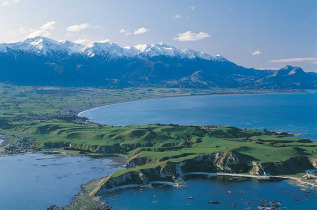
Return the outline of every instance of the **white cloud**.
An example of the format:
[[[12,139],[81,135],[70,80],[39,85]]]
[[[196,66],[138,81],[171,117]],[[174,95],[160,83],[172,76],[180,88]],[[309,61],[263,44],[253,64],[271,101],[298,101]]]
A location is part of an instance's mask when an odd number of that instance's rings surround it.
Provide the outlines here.
[[[54,30],[55,28],[56,22],[55,21],[51,21],[49,22],[48,22],[44,24],[39,28],[42,30]]]
[[[118,32],[122,33],[126,33],[128,31],[126,29],[122,29]]]
[[[279,63],[292,62],[306,62],[313,61],[317,61],[317,58],[286,58],[288,59],[284,59],[270,60],[269,62]]]
[[[84,45],[92,45],[94,43],[103,43],[111,41],[109,39],[101,40],[95,41],[97,40],[87,39],[78,39],[73,42]]]
[[[177,15],[173,16],[173,18],[178,19],[182,16],[179,14],[175,14]]]
[[[131,35],[131,32],[130,32],[125,29],[121,29],[119,32],[126,35],[127,36]]]
[[[105,43],[110,42],[110,39],[104,39],[106,40],[102,40],[94,41],[97,43]]]
[[[191,6],[190,8],[191,10],[195,10],[197,8],[195,6]]]
[[[209,34],[205,32],[195,33],[191,31],[188,31],[183,33],[179,33],[178,32],[177,37],[172,38],[175,40],[182,41],[196,41],[208,38],[211,36]]]
[[[147,32],[150,30],[145,28],[146,27],[142,27],[140,28],[136,30],[135,30],[133,34],[136,35],[142,34]]]
[[[67,27],[67,31],[74,32],[82,31],[83,30],[88,28],[89,26],[89,24],[88,23],[84,23],[79,25],[74,25]]]
[[[20,2],[20,0],[0,0],[0,6],[4,7],[9,6],[13,4],[16,4]]]
[[[142,27],[137,29],[133,32],[133,33],[128,30],[124,29],[124,28],[119,31],[119,33],[124,34],[127,36],[132,35],[130,34],[137,35],[142,34],[147,32],[151,30],[144,28],[146,27]]]
[[[262,52],[259,50],[256,51],[252,53],[253,56],[258,55],[260,55]]]
[[[38,29],[40,30],[36,30],[30,33],[27,37],[28,38],[33,38],[39,36],[48,37],[50,36],[50,32],[46,30]]]
[[[38,36],[48,37],[52,34],[49,32],[55,29],[56,22],[55,21],[51,21],[44,24],[37,29],[29,29],[23,28],[23,27],[19,29],[19,32],[22,33],[30,33],[27,36],[27,38],[32,38]]]
[[[93,43],[95,41],[88,39],[78,39],[74,41],[76,43],[85,45],[89,45]]]

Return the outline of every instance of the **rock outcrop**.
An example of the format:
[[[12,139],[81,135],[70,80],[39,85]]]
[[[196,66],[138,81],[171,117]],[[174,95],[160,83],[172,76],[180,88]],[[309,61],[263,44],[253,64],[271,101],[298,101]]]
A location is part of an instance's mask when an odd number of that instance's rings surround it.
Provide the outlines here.
[[[111,175],[103,180],[95,191],[95,194],[100,195],[104,194],[107,190],[127,185],[147,185],[153,182],[161,181],[168,182],[175,182],[185,174],[193,172],[212,173],[223,172],[237,174],[247,174],[261,176],[295,174],[301,172],[305,172],[305,170],[316,168],[317,164],[317,160],[304,156],[297,156],[281,162],[261,163],[252,160],[248,157],[237,152],[221,151],[206,155],[198,156],[194,158],[176,162],[167,161],[154,167],[144,167],[146,163],[146,158],[140,158],[136,157],[128,162],[129,169],[120,175]]]

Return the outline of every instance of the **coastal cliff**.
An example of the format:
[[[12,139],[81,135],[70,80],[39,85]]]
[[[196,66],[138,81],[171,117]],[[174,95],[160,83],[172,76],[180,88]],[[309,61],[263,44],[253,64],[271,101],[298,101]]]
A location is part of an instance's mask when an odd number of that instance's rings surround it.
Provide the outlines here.
[[[237,152],[223,151],[219,152],[215,152],[208,155],[203,155],[178,162],[172,162],[168,161],[155,167],[146,168],[145,165],[138,165],[141,163],[146,163],[146,161],[137,157],[129,161],[128,165],[129,167],[126,172],[123,171],[119,176],[115,173],[102,180],[99,185],[92,194],[101,195],[112,189],[119,188],[123,186],[132,186],[146,185],[157,182],[160,183],[168,182],[177,183],[179,179],[187,175],[198,174],[226,173],[235,175],[258,176],[283,175],[300,173],[310,169],[315,169],[317,165],[317,159],[310,158],[305,156],[298,156],[290,158],[286,161],[265,163],[261,163],[248,159],[248,157]]]

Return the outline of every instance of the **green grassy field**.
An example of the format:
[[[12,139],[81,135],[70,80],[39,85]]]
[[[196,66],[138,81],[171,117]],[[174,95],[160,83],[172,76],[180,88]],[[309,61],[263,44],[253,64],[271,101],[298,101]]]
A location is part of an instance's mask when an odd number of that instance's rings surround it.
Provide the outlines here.
[[[77,114],[81,111],[98,106],[122,102],[137,100],[157,98],[183,96],[221,94],[235,94],[258,93],[269,93],[273,91],[240,90],[236,89],[203,89],[169,88],[137,88],[115,89],[89,88],[82,88],[78,87],[74,88],[70,87],[43,87],[21,86],[17,86],[0,83],[0,119],[11,119],[18,116],[26,116],[31,117],[35,115],[47,115],[51,116],[73,114]]]
[[[35,121],[29,122],[11,122],[3,131],[9,135],[17,134],[35,139],[31,146],[38,149],[47,148],[62,148],[82,151],[83,152],[100,152],[104,148],[108,148],[109,152],[113,148],[113,153],[122,153],[130,158],[136,155],[139,157],[144,157],[158,161],[166,160],[170,160],[174,158],[184,158],[206,154],[209,154],[216,151],[234,151],[249,156],[254,160],[260,162],[271,162],[284,161],[293,156],[302,155],[307,155],[313,157],[317,157],[317,142],[302,139],[295,137],[291,137],[286,134],[279,134],[269,131],[249,130],[239,129],[232,127],[211,126],[209,127],[189,126],[167,125],[135,125],[120,127],[78,124],[61,120],[54,120],[46,122]]]
[[[204,89],[191,89],[169,88],[137,88],[115,89],[88,88],[54,87],[41,87],[21,86],[17,86],[0,83],[0,118],[9,118],[10,116],[33,115],[56,115],[70,112],[77,113],[80,111],[98,106],[128,101],[145,99],[166,97],[215,94],[246,93],[255,93],[255,91],[247,90],[242,90]]]

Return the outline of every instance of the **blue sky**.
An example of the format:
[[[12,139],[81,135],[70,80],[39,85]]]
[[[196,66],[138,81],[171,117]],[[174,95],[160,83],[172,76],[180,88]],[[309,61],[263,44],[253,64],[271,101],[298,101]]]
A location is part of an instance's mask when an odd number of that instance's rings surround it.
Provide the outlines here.
[[[278,68],[287,64],[299,66],[308,71],[317,71],[317,0],[220,0],[96,0],[0,0],[0,42],[10,42],[23,40],[28,37],[40,35],[60,40],[68,40],[86,43],[108,39],[121,46],[132,45],[143,43],[153,43],[164,42],[180,49],[189,48],[206,52],[212,55],[220,54],[239,65],[257,68]]]

